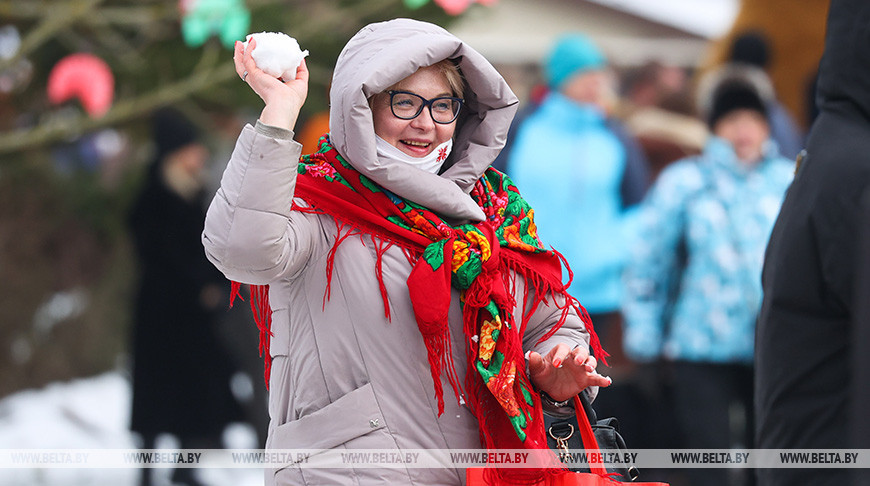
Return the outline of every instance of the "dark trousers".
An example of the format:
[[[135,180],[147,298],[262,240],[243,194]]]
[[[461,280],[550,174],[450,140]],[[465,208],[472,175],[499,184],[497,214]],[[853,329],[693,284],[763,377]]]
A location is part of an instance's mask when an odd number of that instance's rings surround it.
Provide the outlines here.
[[[706,449],[753,448],[753,368],[747,365],[674,362],[673,367],[673,396],[675,412],[685,448],[692,449]],[[695,469],[686,471],[691,485],[713,486],[748,485],[753,484],[753,471],[749,469]]]

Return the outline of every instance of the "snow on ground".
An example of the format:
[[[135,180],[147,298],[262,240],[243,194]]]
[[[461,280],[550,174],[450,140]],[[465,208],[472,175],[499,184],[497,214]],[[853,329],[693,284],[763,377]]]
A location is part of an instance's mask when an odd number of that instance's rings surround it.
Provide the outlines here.
[[[110,372],[95,377],[51,384],[41,389],[22,391],[0,400],[0,449],[12,450],[33,449],[136,449],[138,445],[134,435],[128,430],[131,395],[130,381],[120,372]],[[140,469],[109,468],[97,469],[55,468],[35,468],[31,469],[0,467],[0,486],[138,486]],[[263,473],[259,468],[245,469],[195,469],[199,479],[210,486],[263,486]],[[223,437],[227,447],[239,449],[253,449],[258,447],[253,429],[243,424],[229,426]],[[156,485],[170,486],[171,469],[156,468],[153,477]],[[176,448],[179,444],[171,435],[158,437],[157,448]]]

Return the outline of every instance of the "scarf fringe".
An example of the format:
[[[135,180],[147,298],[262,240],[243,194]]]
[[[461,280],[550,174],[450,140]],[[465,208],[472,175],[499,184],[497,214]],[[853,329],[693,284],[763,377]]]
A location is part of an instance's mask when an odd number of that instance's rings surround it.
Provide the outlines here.
[[[449,338],[444,336],[423,336],[425,346],[427,350],[427,356],[430,367],[430,372],[433,379],[435,394],[438,406],[438,416],[442,415],[444,411],[443,389],[440,378],[441,370],[441,364],[444,359],[444,355],[446,346],[445,343]]]
[[[447,334],[424,336],[423,340],[427,350],[427,356],[434,385],[435,395],[438,406],[438,416],[442,415],[444,411],[443,387],[440,378],[442,370],[446,370],[446,374],[457,399],[458,403],[462,404],[465,400],[459,381],[458,375],[453,364],[452,355],[452,348],[450,335],[448,331]]]
[[[393,244],[385,240],[371,238],[375,246],[376,256],[376,276],[384,307],[385,317],[387,321],[391,321],[390,307],[388,295],[383,276],[383,270],[382,266],[384,254]]]
[[[550,303],[546,295],[559,293],[563,289],[559,289],[538,273],[533,271],[529,266],[517,259],[509,258],[504,258],[503,263],[508,271],[506,274],[514,274],[523,276],[525,283],[523,297],[523,303],[527,306],[521,316],[520,328],[520,332],[524,333],[527,325],[532,316],[540,305]],[[557,331],[565,321],[562,318],[548,333],[551,335]],[[516,283],[515,281],[511,283],[512,292],[515,293]],[[542,338],[536,344],[546,340]]]
[[[331,217],[335,220],[337,227],[337,236],[327,256],[327,286],[322,303],[324,308],[331,295],[331,282],[334,269],[334,259],[339,246],[349,237],[355,235],[359,236],[364,246],[363,234],[370,234],[376,249],[376,274],[387,320],[391,321],[391,315],[388,295],[383,278],[383,256],[390,247],[395,246],[401,248],[408,262],[413,266],[423,252],[409,242],[392,237],[381,231],[374,230],[367,225],[362,225],[357,222],[345,219],[340,216],[319,208],[312,204],[308,206],[301,206],[294,202],[291,210],[311,214],[326,215]],[[342,230],[346,232],[342,236]]]
[[[603,349],[598,336],[594,329],[593,323],[585,307],[580,304],[579,300],[567,293],[567,290],[573,280],[573,273],[565,257],[559,252],[553,248],[553,251],[560,261],[563,266],[567,269],[569,276],[568,282],[564,284],[563,288],[561,293],[565,296],[566,300],[559,323],[559,328],[564,323],[570,313],[570,309],[574,309],[580,317],[586,327],[587,331],[590,336],[590,345],[596,360],[608,366],[607,358],[611,355]],[[549,339],[556,331],[552,329],[543,336],[541,340]]]
[[[339,247],[347,238],[356,234],[360,234],[354,226],[335,218],[337,230],[336,238],[326,257],[326,275],[327,281],[321,309],[324,310],[327,302],[331,296],[331,282],[334,269],[334,260]]]
[[[421,256],[421,252],[413,250],[403,246],[399,247],[401,248],[409,264],[412,268],[417,262]]]
[[[267,391],[269,388],[270,374],[272,361],[270,351],[270,342],[273,335],[271,331],[272,316],[272,312],[269,300],[269,285],[249,285],[250,297],[250,306],[254,319],[259,331],[259,351],[260,355],[264,360],[264,379]],[[232,308],[236,298],[243,300],[240,291],[241,283],[232,280],[231,287],[229,307]]]
[[[597,361],[609,366],[607,359],[610,355],[602,346],[589,314],[579,300],[568,294],[567,290],[573,279],[573,272],[564,256],[556,250],[552,250],[568,273],[568,280],[565,284],[552,282],[546,279],[518,259],[510,258],[503,259],[507,267],[525,278],[524,302],[528,303],[531,296],[531,303],[521,317],[520,331],[524,332],[526,325],[541,303],[548,304],[547,294],[560,295],[565,298],[565,303],[557,307],[562,310],[559,321],[555,324],[538,340],[536,344],[546,341],[556,333],[566,321],[572,309],[577,313],[590,336],[590,345],[593,355]]]

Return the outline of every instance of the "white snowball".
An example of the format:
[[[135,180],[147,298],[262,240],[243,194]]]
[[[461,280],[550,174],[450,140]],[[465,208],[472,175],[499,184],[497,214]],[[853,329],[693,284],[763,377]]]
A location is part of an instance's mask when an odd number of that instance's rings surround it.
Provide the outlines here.
[[[302,51],[296,39],[283,33],[269,32],[260,32],[262,33],[249,34],[243,44],[246,50],[251,37],[256,40],[256,47],[252,52],[252,56],[257,66],[265,72],[273,76],[282,78],[286,80],[295,78],[297,68],[303,59],[309,54],[308,50]]]

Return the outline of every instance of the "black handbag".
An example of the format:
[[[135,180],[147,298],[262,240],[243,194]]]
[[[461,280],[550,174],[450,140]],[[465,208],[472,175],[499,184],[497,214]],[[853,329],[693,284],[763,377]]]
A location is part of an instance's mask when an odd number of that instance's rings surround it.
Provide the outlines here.
[[[590,468],[583,466],[572,466],[566,459],[565,455],[571,450],[582,450],[583,446],[580,435],[577,416],[573,413],[565,416],[555,416],[544,410],[544,423],[547,434],[548,447],[556,453],[569,470],[580,472],[589,472]],[[580,393],[579,398],[593,431],[596,440],[602,452],[625,452],[627,448],[623,439],[619,433],[619,427],[618,420],[614,417],[605,418],[599,420],[586,394]],[[626,464],[621,467],[611,465],[607,468],[607,472],[619,474],[612,479],[622,482],[633,482],[639,477],[639,470],[632,464]]]

